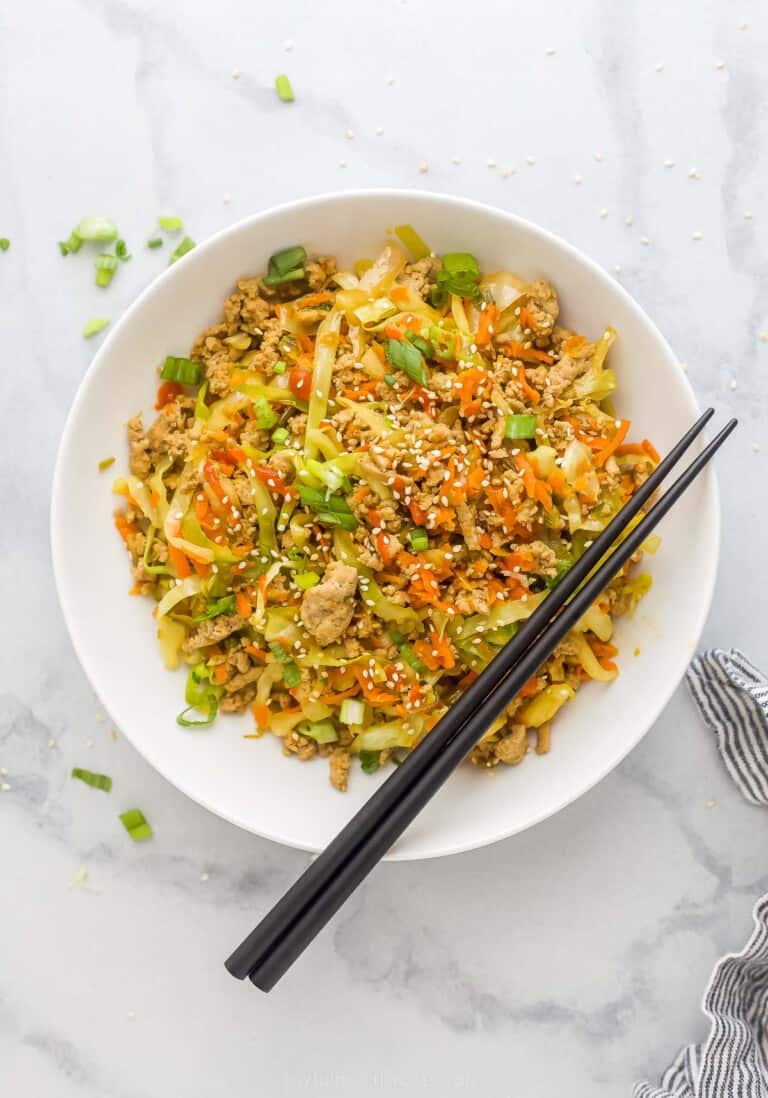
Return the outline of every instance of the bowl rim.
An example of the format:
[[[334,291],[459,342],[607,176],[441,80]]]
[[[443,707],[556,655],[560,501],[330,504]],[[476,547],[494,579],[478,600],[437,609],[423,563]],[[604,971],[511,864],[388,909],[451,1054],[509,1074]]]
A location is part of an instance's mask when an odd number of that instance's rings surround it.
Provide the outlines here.
[[[354,188],[317,194],[277,205],[247,216],[211,235],[184,258],[187,264],[200,264],[219,243],[275,216],[343,202],[394,198],[432,202],[461,211],[469,209],[501,219],[567,254],[608,287],[651,333],[672,360],[675,354],[657,325],[626,289],[588,255],[553,232],[517,214],[483,202],[460,196],[413,188]],[[62,613],[75,654],[91,686],[105,708],[109,708],[99,694],[97,680],[78,621],[76,607],[63,574],[59,546],[65,511],[61,496],[68,454],[76,442],[76,424],[95,377],[102,371],[123,328],[162,285],[176,276],[175,264],[165,269],[143,289],[118,320],[94,355],[78,385],[59,440],[52,480],[50,511],[50,544],[54,581]],[[559,812],[591,790],[624,760],[655,724],[682,680],[690,657],[681,648],[681,658],[668,687],[660,693],[651,714],[632,741],[554,805],[540,811],[523,824],[512,825],[469,841],[443,844],[425,852],[393,849],[383,861],[418,861],[471,851],[519,834]],[[720,554],[721,522],[718,481],[712,465],[705,473],[707,518],[712,527],[706,580],[702,587],[692,631],[691,651],[698,645],[713,601]],[[317,854],[320,848],[288,839],[231,814],[191,790],[153,758],[153,753],[124,732],[134,749],[172,786],[215,815],[244,830],[287,847]],[[681,371],[678,378],[690,407],[692,421],[699,413],[699,405],[688,377]],[[109,711],[122,732],[124,725],[118,712]]]

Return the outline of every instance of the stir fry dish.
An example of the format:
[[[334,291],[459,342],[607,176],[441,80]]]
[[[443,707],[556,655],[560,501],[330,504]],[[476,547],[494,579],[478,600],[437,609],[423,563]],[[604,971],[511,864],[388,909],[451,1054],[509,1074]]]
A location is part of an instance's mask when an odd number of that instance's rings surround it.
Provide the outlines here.
[[[128,421],[130,473],[114,483],[123,500],[115,521],[133,562],[134,593],[152,597],[161,654],[169,670],[187,665],[185,706],[176,720],[184,728],[204,729],[221,713],[250,711],[254,737],[276,734],[288,756],[329,758],[331,784],[344,791],[355,759],[366,774],[403,759],[509,639],[659,462],[652,443],[628,441],[629,422],[617,416],[610,403],[618,380],[606,360],[616,334],[608,327],[593,339],[560,326],[557,291],[543,279],[528,282],[505,270],[483,274],[472,253],[433,254],[411,226],[400,226],[378,256],[342,270],[331,256],[311,257],[297,244],[271,256],[264,276],[243,278],[224,304],[221,321],[200,334],[188,357],[167,357],[161,368],[155,420],[147,429],[140,414]],[[519,763],[529,751],[547,752],[553,718],[587,680],[608,682],[618,674],[612,637],[615,618],[631,611],[650,585],[650,576],[636,572],[637,553],[476,747],[471,760],[482,768]]]

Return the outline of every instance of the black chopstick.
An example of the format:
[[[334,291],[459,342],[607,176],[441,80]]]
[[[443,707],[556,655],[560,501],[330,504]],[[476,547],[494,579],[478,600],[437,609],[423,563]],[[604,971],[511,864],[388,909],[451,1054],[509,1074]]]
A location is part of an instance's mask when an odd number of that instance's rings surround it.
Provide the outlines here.
[[[430,799],[491,723],[544,661],[557,644],[703,468],[736,425],[733,420],[699,456],[575,595],[576,589],[605,551],[605,534],[615,538],[626,526],[700,431],[711,414],[711,409],[682,439],[653,475],[661,473],[633,509],[629,504],[621,511],[621,523],[612,522],[584,555],[586,564],[577,563],[491,665],[494,672],[490,683],[485,671],[473,686],[484,680],[485,695],[476,697],[469,715],[460,699],[409,759],[392,775],[225,963],[230,972],[242,979],[247,974],[262,990],[269,990]],[[438,752],[428,766],[412,767],[408,783],[400,777],[410,759],[416,759],[444,726]],[[550,618],[562,607],[569,592],[574,597],[551,623]],[[393,798],[388,789],[397,777],[398,796]]]

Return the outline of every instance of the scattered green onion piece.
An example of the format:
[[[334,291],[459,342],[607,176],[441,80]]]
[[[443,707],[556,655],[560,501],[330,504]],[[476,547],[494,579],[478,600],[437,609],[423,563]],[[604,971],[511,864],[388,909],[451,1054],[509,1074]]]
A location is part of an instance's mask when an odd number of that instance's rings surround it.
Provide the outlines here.
[[[362,770],[368,774],[373,774],[381,767],[381,752],[377,750],[362,750],[359,754],[360,761]]]
[[[283,361],[278,361],[273,367],[273,373],[279,375],[285,374],[286,370],[286,365]]]
[[[408,535],[411,546],[415,551],[423,551],[429,549],[429,541],[427,531],[423,528],[413,528]]]
[[[296,583],[302,590],[308,590],[316,585],[321,581],[319,576],[315,571],[299,572],[293,577]]]
[[[59,247],[62,255],[75,254],[79,251],[82,246],[83,241],[78,234],[76,230],[73,230],[68,239],[64,242],[59,242]]]
[[[183,727],[206,727],[213,723],[218,713],[219,699],[223,688],[212,685],[210,681],[210,671],[203,661],[190,668],[185,688],[185,698],[188,707],[181,712],[176,718],[177,724]],[[201,713],[202,719],[191,719],[186,716],[192,710]]]
[[[411,343],[407,341],[388,339],[386,347],[386,357],[393,366],[403,372],[413,381],[421,386],[427,386],[429,380],[423,356],[420,350]]]
[[[182,357],[167,356],[160,375],[163,380],[171,380],[182,384],[197,385],[200,381],[203,365],[200,361]]]
[[[280,427],[272,431],[272,441],[277,445],[281,445],[288,441],[289,437],[289,432],[286,428]]]
[[[205,715],[200,719],[191,719],[187,717],[188,712],[199,711],[199,706],[188,706],[175,718],[178,725],[189,728],[198,727],[206,727],[212,725],[218,714],[218,700],[216,697],[205,711]]]
[[[82,768],[74,767],[71,771],[71,777],[82,781],[86,784],[94,788],[109,792],[112,787],[112,780],[109,776]]]
[[[537,425],[537,416],[528,414],[511,414],[506,416],[505,438],[510,439],[534,439]]]
[[[115,224],[109,219],[103,217],[93,216],[82,219],[75,228],[72,235],[77,237],[81,241],[97,241],[106,242],[114,240],[118,237],[118,230]]]
[[[253,403],[253,408],[255,416],[255,421],[259,429],[268,430],[272,428],[277,423],[279,418],[272,408],[268,400],[263,396],[258,396]]]
[[[131,256],[128,252],[127,243],[122,238],[115,241],[115,253],[118,258],[119,259],[124,262],[129,260]]]
[[[295,98],[291,83],[286,75],[282,74],[276,77],[275,82],[275,89],[281,101],[286,102],[293,102]]]
[[[396,376],[393,374],[385,374],[383,379],[387,385],[391,387],[395,385],[396,381]]]
[[[70,249],[68,243],[63,241],[59,241],[58,244],[59,249],[62,256],[66,256],[70,253]]]
[[[98,471],[103,472],[110,468],[115,462],[116,458],[113,456],[101,460],[98,464]]]
[[[118,259],[113,255],[106,253],[99,253],[95,259],[96,276],[95,280],[95,284],[103,288],[107,287],[110,283],[118,266]]]
[[[395,233],[403,244],[411,254],[413,260],[417,261],[430,255],[430,249],[421,237],[411,225],[406,224],[395,226]]]
[[[285,664],[292,662],[290,655],[285,650],[282,644],[278,641],[268,642],[268,647],[278,662]]]
[[[290,688],[297,686],[301,683],[301,673],[296,663],[292,660],[284,665],[283,674],[283,680],[286,686]]]
[[[188,236],[185,236],[171,254],[169,261],[170,266],[193,249],[196,245],[194,241]]]
[[[197,394],[194,412],[195,417],[204,421],[210,418],[211,411],[206,402],[206,397],[208,389],[208,382],[206,379],[200,387]]]
[[[293,246],[271,255],[268,261],[268,271],[262,282],[268,286],[274,286],[293,281],[298,281],[305,277],[304,263],[307,257],[306,250],[301,246]]]
[[[266,275],[263,279],[264,284],[270,287],[304,279],[306,274],[304,268],[299,268],[282,275]]]
[[[163,239],[159,237],[149,238],[146,243],[146,247],[153,249],[157,248],[162,247],[163,243]]]
[[[349,697],[343,699],[339,713],[339,720],[346,725],[360,725],[364,723],[366,714],[366,708],[365,703],[362,699]]]
[[[233,611],[235,607],[235,599],[234,595],[228,595],[209,603],[204,613],[193,618],[193,621],[197,623],[209,620],[219,615]]]
[[[0,249],[4,252],[10,248],[11,244],[10,239],[3,237],[0,240]]]
[[[110,322],[109,318],[91,318],[85,325],[82,333],[85,338],[89,338],[98,333],[108,326]]]
[[[133,842],[146,841],[152,837],[153,833],[152,829],[141,810],[137,809],[132,809],[120,814],[119,818]]]
[[[167,232],[176,232],[181,230],[185,227],[182,219],[176,216],[160,216],[158,219],[158,223],[161,229]]]
[[[421,337],[408,328],[405,332],[406,339],[411,343],[426,357],[430,357],[432,353],[432,349],[428,343]]]
[[[300,498],[304,506],[317,513],[317,521],[323,524],[333,526],[340,526],[344,529],[353,530],[357,528],[358,522],[345,499],[339,496],[329,495],[322,491],[311,486],[301,485],[299,489]]]

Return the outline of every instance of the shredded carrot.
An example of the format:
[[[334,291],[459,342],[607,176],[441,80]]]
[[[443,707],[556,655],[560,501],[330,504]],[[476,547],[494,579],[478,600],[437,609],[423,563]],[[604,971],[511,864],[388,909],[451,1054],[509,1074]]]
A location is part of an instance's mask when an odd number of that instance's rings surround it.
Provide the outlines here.
[[[631,424],[629,420],[621,420],[617,429],[613,437],[595,456],[595,465],[599,467],[605,464],[606,461],[615,451],[625,438]]]
[[[268,600],[267,589],[268,583],[267,578],[265,573],[262,573],[258,579],[258,590],[265,604]]]
[[[316,699],[320,704],[329,705],[334,705],[338,704],[346,698],[356,695],[360,692],[360,684],[356,683],[348,689],[335,693],[322,694]]]
[[[267,652],[253,645],[244,645],[244,650],[255,659],[265,662],[268,656]]]
[[[492,545],[492,539],[490,533],[484,532],[480,534],[478,539],[480,544],[483,549],[490,550]]]
[[[211,567],[209,563],[190,558],[195,572],[202,578],[206,578],[210,575]]]
[[[415,654],[432,672],[441,668],[452,669],[455,665],[455,658],[449,643],[444,637],[439,635],[435,629],[430,628],[427,638],[416,641],[413,646]]]
[[[115,525],[123,540],[127,544],[130,537],[138,532],[137,527],[126,519],[123,513],[117,512],[114,519]]]
[[[552,358],[548,353],[533,347],[527,347],[519,342],[513,341],[504,345],[504,352],[512,358],[524,361],[542,363],[548,365],[552,365]]]
[[[378,554],[385,566],[389,564],[396,556],[396,551],[393,545],[392,538],[384,532],[380,532],[376,537],[376,546]]]
[[[375,394],[380,384],[379,380],[374,380],[362,384],[355,389],[343,389],[343,396],[357,402],[362,401]]]
[[[155,408],[158,410],[165,408],[165,406],[174,401],[178,395],[182,393],[182,386],[178,383],[174,381],[165,381],[158,388]]]
[[[390,339],[398,341],[403,341],[405,338],[404,333],[396,326],[392,324],[387,324],[384,329],[384,334]]]
[[[220,664],[213,668],[211,676],[213,682],[220,685],[226,682],[229,677],[229,672],[225,664]]]
[[[238,590],[236,593],[235,600],[237,610],[241,617],[248,618],[252,611],[251,604],[243,591]]]
[[[522,389],[524,394],[534,406],[540,403],[541,397],[538,391],[530,385],[525,374],[525,367],[521,364],[516,367],[516,378]]]
[[[484,367],[473,367],[459,373],[453,385],[459,394],[460,403],[459,408],[460,414],[467,417],[477,415],[480,410],[481,402],[478,395],[478,391],[491,375]]]
[[[488,304],[485,309],[480,312],[480,317],[479,326],[475,336],[475,344],[478,346],[487,346],[491,340],[498,315],[498,309],[494,304]]]
[[[409,505],[409,511],[414,522],[418,525],[423,525],[426,521],[428,517],[428,512],[424,511],[413,499]]]
[[[531,697],[539,692],[543,684],[542,680],[537,676],[535,676],[528,680],[528,681],[519,692],[519,697]]]
[[[250,708],[259,729],[267,728],[271,715],[270,709],[266,704],[254,703]]]
[[[656,464],[660,463],[661,459],[660,455],[654,446],[648,439],[644,439],[642,445],[643,449],[652,459]]]
[[[410,300],[410,293],[408,287],[401,285],[394,285],[388,295],[391,301],[397,304],[403,304]]]
[[[190,561],[184,553],[175,546],[168,544],[168,556],[179,577],[183,579],[191,575]]]
[[[396,695],[372,683],[364,674],[362,668],[354,668],[354,674],[357,679],[364,697],[368,701],[374,705],[387,705],[397,701]]]
[[[572,335],[563,342],[562,347],[563,352],[568,355],[571,355],[580,350],[586,345],[587,341],[585,337],[580,335]]]

